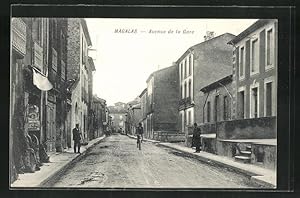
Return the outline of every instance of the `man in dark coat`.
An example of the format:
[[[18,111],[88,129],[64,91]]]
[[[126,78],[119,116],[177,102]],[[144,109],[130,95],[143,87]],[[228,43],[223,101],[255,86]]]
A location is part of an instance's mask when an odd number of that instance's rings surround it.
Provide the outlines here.
[[[201,132],[200,128],[197,127],[197,123],[194,123],[193,133],[192,144],[192,145],[196,147],[196,151],[195,152],[199,153],[201,149],[200,150],[201,142],[201,137],[200,139]]]
[[[74,146],[74,153],[76,153],[76,147],[78,148],[77,151],[77,153],[80,153],[80,148],[81,144],[80,140],[81,142],[81,135],[79,129],[79,124],[76,124],[76,126],[73,130],[73,134]]]
[[[141,136],[141,143],[143,140],[143,135],[144,131],[141,123],[139,123],[138,127],[136,129],[136,134]]]

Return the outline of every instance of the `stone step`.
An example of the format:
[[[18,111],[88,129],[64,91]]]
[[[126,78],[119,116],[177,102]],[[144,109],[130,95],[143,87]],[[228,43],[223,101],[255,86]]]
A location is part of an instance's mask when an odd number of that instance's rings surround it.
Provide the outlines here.
[[[252,153],[251,151],[242,151],[239,153],[243,156],[245,156],[248,157],[246,156],[250,157]]]
[[[251,145],[247,145],[246,147],[246,151],[251,151],[252,150],[252,146]]]
[[[240,161],[242,161],[244,163],[250,163],[251,159],[250,157],[238,155],[236,157],[235,155],[235,160]]]

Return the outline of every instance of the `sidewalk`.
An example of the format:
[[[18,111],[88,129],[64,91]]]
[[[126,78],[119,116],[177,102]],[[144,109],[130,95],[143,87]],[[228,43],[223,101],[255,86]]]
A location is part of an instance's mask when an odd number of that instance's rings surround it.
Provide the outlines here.
[[[98,143],[103,139],[106,137],[104,136],[97,138],[90,141],[89,141],[88,145],[83,146],[82,145],[80,150],[82,154],[78,154],[74,153],[74,149],[70,148],[65,150],[61,153],[54,153],[54,152],[49,154],[50,158],[50,162],[48,163],[44,163],[40,170],[33,173],[29,173],[19,174],[19,178],[13,183],[11,184],[11,188],[35,187],[39,187],[44,183],[45,183],[52,178],[69,165],[76,160],[79,159],[79,156],[84,156],[87,150]]]
[[[144,137],[144,141],[152,142],[182,152],[186,153],[194,157],[207,163],[214,163],[221,166],[225,167],[247,175],[251,177],[251,181],[252,180],[260,184],[270,188],[275,188],[276,186],[276,171],[275,171],[257,166],[252,164],[247,164],[239,162],[233,161],[235,160],[224,156],[217,155],[202,151],[199,153],[194,153],[194,149],[181,145],[174,143],[161,142],[153,140],[145,139]],[[132,138],[136,138],[135,136],[129,135],[128,136]]]

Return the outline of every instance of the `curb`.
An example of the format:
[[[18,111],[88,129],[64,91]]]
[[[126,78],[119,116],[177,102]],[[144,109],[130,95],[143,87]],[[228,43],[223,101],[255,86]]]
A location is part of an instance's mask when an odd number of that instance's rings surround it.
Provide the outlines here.
[[[221,167],[225,167],[231,170],[245,175],[250,177],[250,179],[258,184],[263,186],[266,188],[277,188],[273,184],[259,179],[257,176],[262,176],[250,171],[245,170],[219,161],[210,159],[208,158],[184,151],[181,150],[165,144],[159,143],[159,145],[172,149],[177,151],[182,152],[191,157],[196,158],[201,161],[208,164],[213,164],[217,165]]]
[[[38,188],[47,188],[53,185],[58,177],[59,177],[61,173],[62,173],[67,169],[84,157],[88,151],[90,151],[92,147],[96,146],[98,144],[107,137],[104,134],[103,138],[92,144],[84,151],[79,155],[78,155],[72,159],[72,160],[68,162],[58,170],[46,178],[37,185]]]

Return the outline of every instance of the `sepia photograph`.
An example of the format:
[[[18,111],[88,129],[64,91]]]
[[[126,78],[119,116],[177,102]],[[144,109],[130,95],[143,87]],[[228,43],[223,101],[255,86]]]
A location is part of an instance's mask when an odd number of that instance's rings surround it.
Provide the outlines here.
[[[26,189],[206,189],[277,189],[277,123],[278,53],[278,20],[274,18],[110,18],[50,17],[11,17],[9,149],[9,185],[11,190]]]

